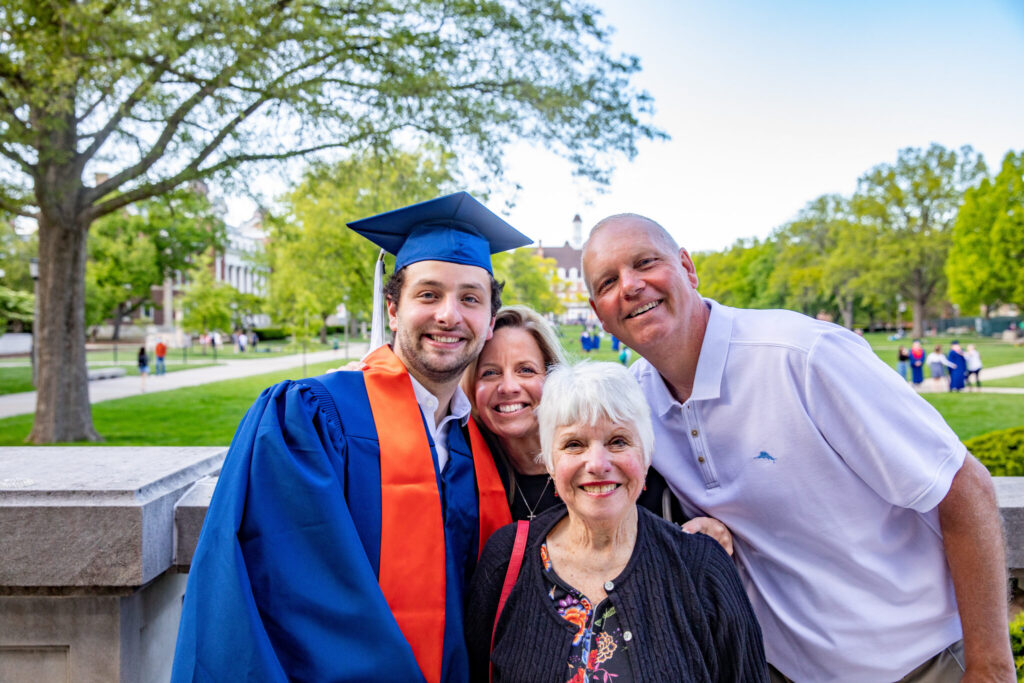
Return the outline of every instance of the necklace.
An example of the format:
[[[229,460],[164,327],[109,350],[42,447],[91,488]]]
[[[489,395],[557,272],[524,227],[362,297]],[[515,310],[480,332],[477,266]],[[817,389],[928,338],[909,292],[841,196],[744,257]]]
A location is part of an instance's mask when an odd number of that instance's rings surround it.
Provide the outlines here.
[[[551,483],[551,478],[549,475],[541,492],[533,506],[530,505],[526,498],[522,488],[519,485],[518,480],[516,483],[516,487],[528,511],[528,519],[532,520],[536,517],[535,510],[540,504],[548,487]]]

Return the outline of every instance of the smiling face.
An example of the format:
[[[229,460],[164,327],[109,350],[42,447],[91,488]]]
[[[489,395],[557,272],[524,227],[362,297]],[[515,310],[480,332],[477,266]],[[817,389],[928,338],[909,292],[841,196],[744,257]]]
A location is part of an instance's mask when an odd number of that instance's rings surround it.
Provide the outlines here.
[[[643,452],[639,437],[634,427],[629,424],[617,424],[603,416],[592,425],[580,423],[558,427],[555,431],[552,446],[552,477],[559,496],[565,503],[571,514],[589,526],[616,525],[634,507],[643,487],[646,475]]]
[[[504,327],[494,332],[493,337],[484,347],[477,364],[475,380],[474,398],[479,417],[486,427],[502,441],[537,436],[537,420],[534,410],[540,401],[546,372],[544,360],[540,347],[532,334],[524,328]]]
[[[439,385],[457,383],[462,372],[479,353],[485,341],[490,338],[493,322],[490,306],[490,277],[487,271],[480,267],[437,261],[421,261],[405,266],[405,279],[398,303],[390,299],[388,307],[390,329],[395,333],[394,351],[410,372],[433,393],[438,394]]]
[[[637,216],[625,216],[607,220],[594,231],[584,248],[583,263],[586,280],[591,293],[590,303],[606,330],[643,355],[686,331],[687,325],[704,315],[704,303],[696,290],[698,279],[691,259],[684,249],[674,250],[671,240],[657,225]]]

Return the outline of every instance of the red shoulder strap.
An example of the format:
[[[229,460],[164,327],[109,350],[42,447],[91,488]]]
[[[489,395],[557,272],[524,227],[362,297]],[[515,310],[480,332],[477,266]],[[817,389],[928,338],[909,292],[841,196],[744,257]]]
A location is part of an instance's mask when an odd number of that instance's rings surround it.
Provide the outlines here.
[[[478,556],[483,550],[490,535],[499,528],[512,522],[510,510],[503,485],[488,447],[473,418],[467,422],[478,490],[479,530]]]
[[[529,520],[518,520],[516,534],[512,551],[495,616],[492,632],[490,651],[493,651],[496,628],[505,603],[515,584],[519,575],[526,547],[529,525]],[[493,661],[489,666],[489,680],[493,680]]]

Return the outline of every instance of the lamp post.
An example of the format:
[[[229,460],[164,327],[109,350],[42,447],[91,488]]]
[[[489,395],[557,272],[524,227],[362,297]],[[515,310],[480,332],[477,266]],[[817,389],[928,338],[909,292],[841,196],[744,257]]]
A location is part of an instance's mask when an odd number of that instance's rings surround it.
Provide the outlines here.
[[[38,327],[38,290],[39,268],[39,262],[38,258],[30,258],[29,263],[29,274],[33,281],[33,290],[34,294],[33,307],[32,350],[31,348],[32,380],[33,387],[37,387],[37,350],[36,339]]]

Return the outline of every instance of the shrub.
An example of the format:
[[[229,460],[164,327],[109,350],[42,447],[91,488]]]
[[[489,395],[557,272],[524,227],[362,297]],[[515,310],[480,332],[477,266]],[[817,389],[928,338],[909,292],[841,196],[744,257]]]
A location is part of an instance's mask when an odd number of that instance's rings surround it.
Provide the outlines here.
[[[1019,612],[1010,622],[1009,627],[1011,647],[1017,672],[1018,681],[1024,681],[1024,612]]]
[[[277,340],[288,338],[288,335],[284,329],[280,328],[255,328],[253,331],[257,334],[260,341]]]
[[[965,442],[970,452],[984,464],[993,476],[1024,476],[1024,427],[1016,427],[985,434],[971,439]]]

